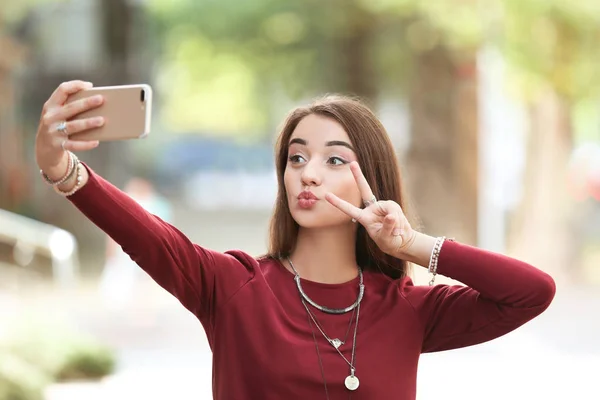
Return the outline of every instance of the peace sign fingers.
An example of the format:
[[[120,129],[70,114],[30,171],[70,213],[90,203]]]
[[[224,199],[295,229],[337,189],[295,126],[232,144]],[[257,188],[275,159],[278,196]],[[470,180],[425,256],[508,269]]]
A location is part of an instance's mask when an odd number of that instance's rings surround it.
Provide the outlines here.
[[[331,193],[326,194],[326,199],[334,206],[352,218],[354,222],[359,221],[364,225],[366,221],[361,220],[361,217],[370,216],[377,214],[385,215],[385,212],[377,201],[368,183],[357,162],[355,161],[350,163],[350,168],[357,184],[363,203],[365,209],[374,204],[378,204],[378,209],[373,212],[363,213],[363,209],[355,206]]]
[[[335,207],[347,215],[352,218],[353,222],[359,222],[365,229],[368,234],[381,250],[387,254],[393,255],[399,250],[410,243],[415,234],[402,210],[401,206],[393,200],[376,200],[370,187],[357,162],[351,162],[350,167],[358,187],[363,202],[364,208],[360,208],[340,198],[332,193],[325,194],[326,199]]]
[[[332,193],[327,193],[325,197],[327,201],[328,201],[334,206],[356,221],[360,221],[360,218],[363,210],[340,198]]]
[[[360,168],[359,164],[355,160],[350,164],[350,168],[357,183],[365,208],[377,202],[377,200],[374,195],[365,177]]]

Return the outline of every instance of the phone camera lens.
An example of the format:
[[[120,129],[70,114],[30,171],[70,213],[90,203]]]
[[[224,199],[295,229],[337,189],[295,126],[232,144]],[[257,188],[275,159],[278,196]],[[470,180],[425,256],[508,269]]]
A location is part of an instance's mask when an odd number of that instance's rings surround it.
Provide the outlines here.
[[[143,88],[140,93],[140,98],[141,102],[144,102],[145,100],[145,91]]]

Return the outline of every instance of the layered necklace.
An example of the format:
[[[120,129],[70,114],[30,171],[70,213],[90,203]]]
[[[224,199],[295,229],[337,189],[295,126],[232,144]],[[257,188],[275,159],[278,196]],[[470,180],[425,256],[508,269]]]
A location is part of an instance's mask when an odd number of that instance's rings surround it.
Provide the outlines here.
[[[350,369],[350,373],[345,379],[344,384],[348,390],[353,391],[357,389],[360,383],[356,373],[356,365],[355,361],[356,347],[356,341],[360,311],[360,306],[364,293],[363,273],[359,267],[359,289],[357,298],[355,302],[347,307],[338,309],[320,305],[311,299],[304,291],[301,284],[301,279],[290,258],[288,256],[287,260],[295,275],[294,279],[300,295],[302,303],[308,315],[308,320],[312,333],[318,357],[325,388],[327,399],[329,399],[326,379],[325,378],[323,365],[313,325],[314,324],[322,335],[335,349],[348,365]],[[318,321],[316,317],[309,309],[308,304],[323,312],[331,314],[344,314],[353,311],[346,334],[343,341],[338,338],[332,338],[326,334],[322,326]],[[341,352],[339,348],[346,343],[351,325],[355,318],[355,323],[353,336],[351,356],[350,360]]]

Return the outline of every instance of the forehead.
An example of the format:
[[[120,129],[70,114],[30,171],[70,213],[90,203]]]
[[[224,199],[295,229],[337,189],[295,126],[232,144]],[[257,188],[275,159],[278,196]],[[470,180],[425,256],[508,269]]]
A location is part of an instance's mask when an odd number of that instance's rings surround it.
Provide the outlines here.
[[[320,115],[312,114],[305,117],[300,121],[291,135],[290,140],[297,138],[306,140],[309,146],[324,146],[326,142],[333,141],[343,141],[351,144],[350,138],[342,126],[342,125],[333,119]]]

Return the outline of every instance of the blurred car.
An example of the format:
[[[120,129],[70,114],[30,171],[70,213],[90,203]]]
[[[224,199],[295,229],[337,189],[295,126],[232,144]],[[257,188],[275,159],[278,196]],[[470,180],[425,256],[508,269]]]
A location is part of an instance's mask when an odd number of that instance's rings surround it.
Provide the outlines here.
[[[192,208],[211,209],[270,209],[274,203],[277,187],[276,175],[274,165],[273,145],[265,143],[247,144],[236,143],[230,140],[207,138],[197,134],[187,135],[168,144],[157,155],[154,174],[157,188],[171,197],[181,197],[184,202]]]

